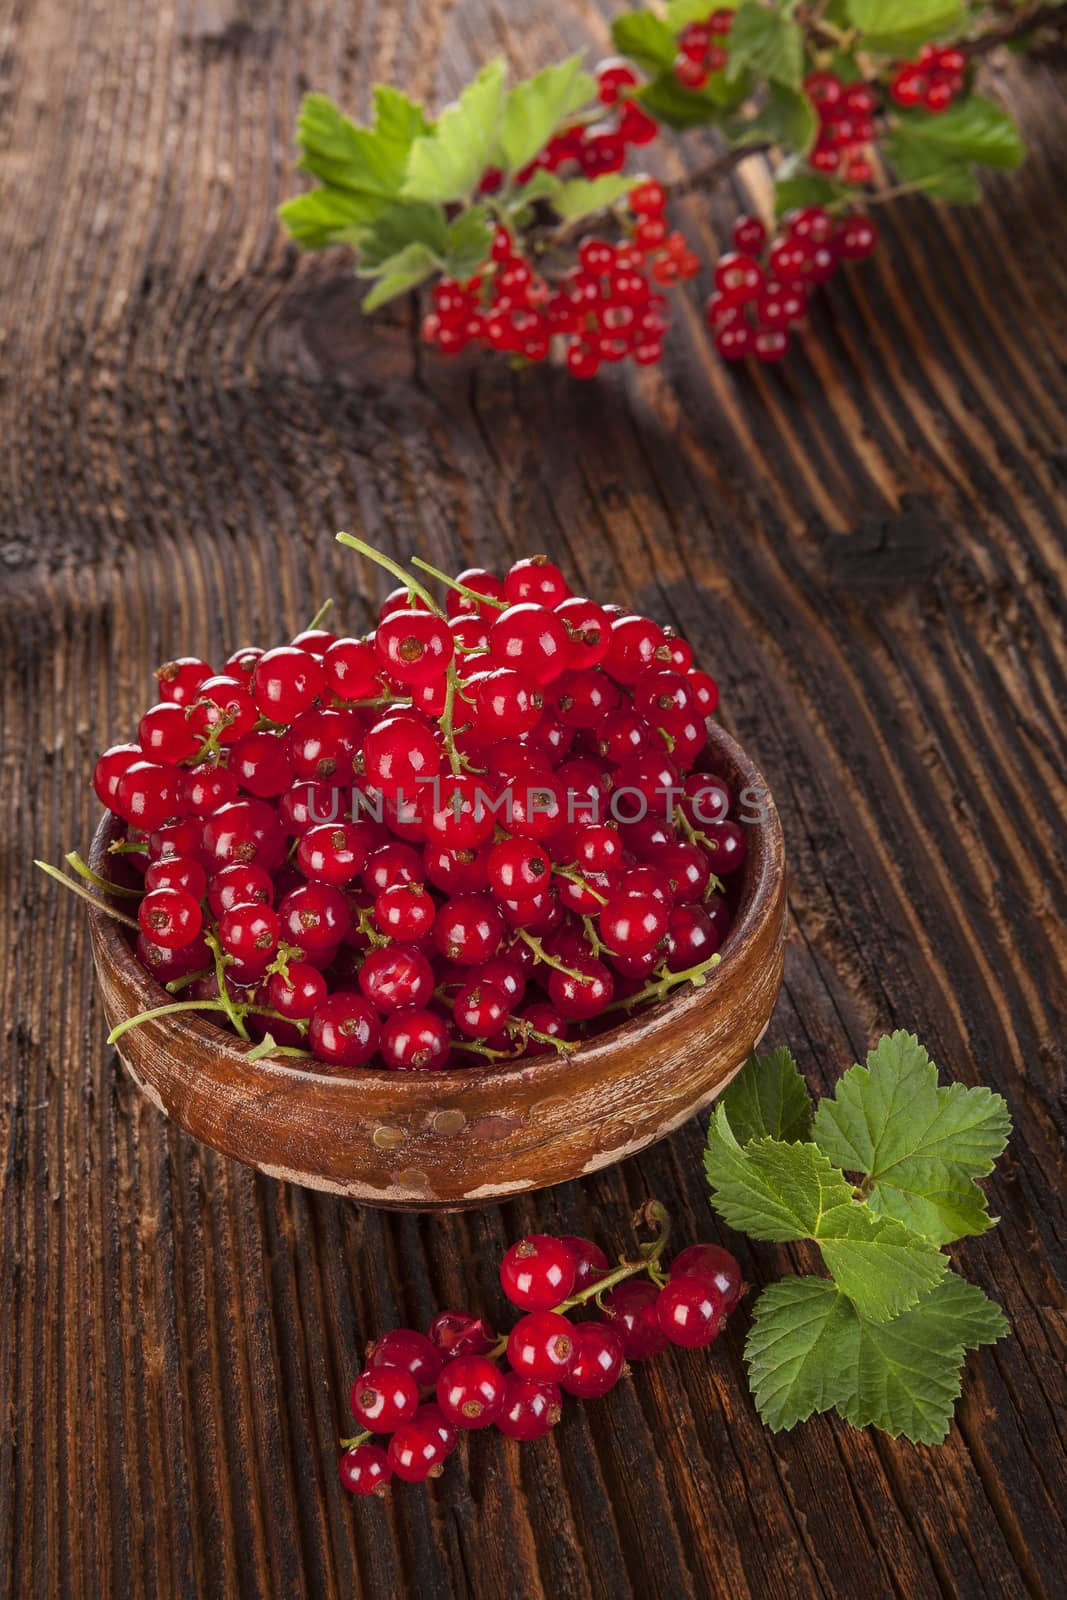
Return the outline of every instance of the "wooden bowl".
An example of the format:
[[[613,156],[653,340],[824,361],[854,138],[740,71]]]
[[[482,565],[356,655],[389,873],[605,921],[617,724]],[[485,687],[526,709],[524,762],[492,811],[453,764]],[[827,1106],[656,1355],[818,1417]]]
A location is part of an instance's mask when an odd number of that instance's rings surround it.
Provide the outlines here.
[[[246,1044],[193,1012],[150,1021],[126,1032],[117,1050],[132,1079],[155,1105],[194,1137],[272,1177],[350,1197],[373,1206],[408,1210],[463,1209],[571,1179],[621,1160],[670,1133],[710,1103],[737,1072],[766,1029],[780,988],[784,953],[785,889],[783,842],[777,813],[760,773],[718,725],[711,725],[715,765],[736,794],[758,795],[762,820],[746,825],[748,852],[733,928],[722,948],[722,961],[699,990],[686,985],[657,1007],[634,1016],[565,1056],[544,1056],[481,1068],[407,1074],[364,1068],[342,1076],[310,1071],[281,1059],[248,1061]],[[92,909],[89,928],[106,1017],[110,1026],[171,999],[136,960],[123,925]],[[90,865],[105,877],[114,858],[105,854],[120,825],[108,814],[95,835]]]

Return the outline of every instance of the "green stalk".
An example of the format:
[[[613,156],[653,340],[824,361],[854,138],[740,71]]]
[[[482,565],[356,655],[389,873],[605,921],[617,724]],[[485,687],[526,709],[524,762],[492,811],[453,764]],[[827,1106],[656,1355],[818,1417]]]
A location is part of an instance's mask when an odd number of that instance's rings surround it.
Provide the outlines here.
[[[335,540],[354,549],[399,579],[409,591],[416,593],[430,611],[442,618],[444,614],[428,591],[419,584],[406,569],[368,544],[347,532],[338,532]]]
[[[474,601],[477,605],[488,604],[496,609],[503,610],[508,608],[509,602],[481,595],[415,555],[412,559],[412,564],[434,577],[453,590]]]
[[[49,863],[35,859],[34,865],[75,894],[79,896],[100,911],[137,932],[141,931],[137,921],[112,907],[69,878],[58,869]]]

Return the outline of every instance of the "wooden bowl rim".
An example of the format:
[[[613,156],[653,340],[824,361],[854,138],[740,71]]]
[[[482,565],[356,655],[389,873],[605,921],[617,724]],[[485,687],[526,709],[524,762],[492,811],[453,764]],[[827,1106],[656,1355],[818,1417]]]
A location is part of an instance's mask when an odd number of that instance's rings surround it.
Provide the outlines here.
[[[719,723],[709,722],[709,748],[738,774],[737,792],[758,791],[766,811],[763,822],[743,825],[759,834],[762,847],[749,851],[743,873],[755,862],[756,871],[746,884],[736,918],[723,945],[723,959],[699,988],[691,987],[582,1044],[576,1052],[521,1057],[485,1068],[474,1067],[407,1073],[362,1066],[326,1074],[265,1056],[250,1064],[245,1058],[252,1047],[196,1013],[178,1013],[158,1020],[174,1037],[176,1045],[198,1055],[235,1058],[245,1073],[252,1069],[268,1085],[281,1078],[287,1086],[332,1084],[340,1095],[355,1087],[378,1090],[394,1097],[399,1107],[414,1109],[429,1095],[434,1101],[470,1088],[474,1079],[481,1089],[507,1088],[520,1074],[527,1081],[534,1077],[548,1090],[559,1080],[564,1088],[575,1059],[600,1063],[622,1045],[633,1046],[681,1014],[702,1009],[713,1001],[726,969],[742,962],[773,907],[776,889],[784,873],[784,843],[778,811],[762,774],[740,746]],[[103,955],[124,985],[138,994],[139,1010],[150,1010],[173,999],[137,960],[118,923],[104,912],[89,908],[89,917],[98,959]],[[107,846],[122,827],[117,817],[106,811],[94,835],[90,852],[91,869],[106,877]]]

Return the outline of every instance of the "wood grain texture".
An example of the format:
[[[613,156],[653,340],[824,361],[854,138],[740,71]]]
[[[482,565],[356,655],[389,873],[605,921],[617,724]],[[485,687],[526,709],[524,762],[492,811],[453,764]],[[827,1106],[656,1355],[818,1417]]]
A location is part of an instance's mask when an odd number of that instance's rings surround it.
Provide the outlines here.
[[[710,355],[695,296],[679,314],[665,370],[579,387],[558,373],[439,365],[420,350],[407,303],[365,327],[343,259],[298,259],[274,226],[273,207],[296,186],[289,135],[301,91],[316,86],[362,111],[378,77],[443,100],[495,49],[531,68],[607,33],[598,5],[202,0],[147,7],[128,0],[0,0],[0,437],[3,441],[2,632],[3,1071],[0,1122],[0,1570],[9,1596],[674,1597],[1060,1596],[1065,1568],[1065,950],[1067,767],[1065,266],[1057,248],[1067,116],[1056,62],[998,68],[1032,147],[1024,170],[990,182],[984,207],[948,215],[917,201],[886,210],[881,254],[821,294],[802,350],[779,372],[732,372]],[[475,1437],[433,1488],[353,1507],[335,1481],[335,1445],[361,1343],[384,1326],[468,1301],[499,1314],[494,1265],[507,1241],[532,1226],[594,1233],[611,1250],[629,1243],[628,1215],[650,1193],[670,1202],[683,1238],[716,1237],[701,1173],[698,1124],[614,1170],[490,1211],[443,1219],[378,1213],[256,1176],[181,1135],[135,1092],[106,1047],[81,906],[44,887],[30,861],[88,841],[96,811],[85,777],[95,749],[132,729],[156,663],[184,650],[211,655],[301,626],[327,592],[358,626],[383,585],[329,539],[340,525],[444,567],[545,548],[593,593],[629,598],[683,630],[721,679],[727,723],[769,777],[789,842],[793,934],[772,1038],[793,1043],[814,1087],[823,1088],[884,1028],[914,1027],[947,1074],[1005,1092],[1017,1131],[990,1189],[1001,1227],[957,1253],[1015,1320],[1015,1338],[969,1362],[965,1396],[946,1447],[928,1452],[821,1419],[776,1437],[756,1421],[743,1380],[744,1316],[710,1355],[669,1354],[532,1447]],[[705,253],[768,178],[757,160],[684,220]],[[755,1284],[803,1263],[797,1250],[740,1249]],[[707,158],[695,139],[663,171]]]
[[[150,1101],[195,1138],[276,1178],[393,1210],[455,1210],[499,1201],[594,1172],[663,1138],[712,1103],[765,1035],[782,984],[786,895],[785,861],[779,820],[762,775],[719,725],[710,723],[709,749],[714,770],[756,820],[746,825],[747,852],[734,920],[719,963],[699,989],[687,984],[666,1002],[634,1015],[616,1014],[616,1026],[572,1052],[438,1072],[398,1074],[370,1066],[350,1072],[306,1071],[294,1061],[248,1060],[247,1047],[202,1014],[166,1015],[126,1031],[118,1048],[123,1064]],[[111,1027],[166,1004],[172,998],[137,961],[124,926],[93,907],[87,913],[106,1020]],[[88,863],[98,876],[116,881],[108,846],[124,832],[114,817],[102,819]]]

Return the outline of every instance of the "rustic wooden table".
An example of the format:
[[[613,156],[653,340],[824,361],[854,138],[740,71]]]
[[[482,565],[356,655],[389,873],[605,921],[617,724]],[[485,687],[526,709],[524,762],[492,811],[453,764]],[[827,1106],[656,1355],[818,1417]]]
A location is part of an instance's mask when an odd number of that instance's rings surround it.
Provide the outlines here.
[[[1033,147],[1021,173],[990,185],[984,207],[948,215],[916,201],[886,211],[880,255],[821,294],[804,347],[781,371],[728,371],[710,354],[694,298],[684,304],[664,371],[581,386],[556,372],[441,365],[421,352],[409,303],[365,325],[344,258],[301,259],[282,237],[273,208],[296,187],[289,137],[302,90],[315,85],[361,111],[376,77],[441,100],[496,49],[529,67],[607,34],[597,5],[338,5],[329,0],[180,0],[175,6],[29,0],[0,5],[0,434],[3,438],[2,627],[3,1074],[0,1114],[0,1565],[7,1595],[553,1597],[1061,1596],[1065,1593],[1064,1214],[1065,576],[1063,150],[1067,113],[1054,61],[1008,69],[1003,84]],[[711,1355],[668,1354],[532,1447],[476,1436],[435,1486],[355,1505],[339,1489],[334,1459],[360,1343],[380,1327],[469,1300],[498,1309],[493,1267],[506,1241],[533,1226],[587,1232],[624,1247],[632,1209],[651,1193],[672,1203],[683,1235],[712,1237],[697,1124],[622,1168],[500,1209],[446,1219],[386,1216],[256,1177],[171,1129],[124,1078],[104,1040],[80,906],[36,876],[31,859],[87,843],[97,808],[85,781],[95,750],[132,730],[158,660],[284,636],[333,592],[341,617],[362,625],[380,584],[330,539],[346,524],[401,554],[418,550],[445,567],[545,547],[591,592],[632,600],[685,631],[722,681],[725,720],[766,769],[783,816],[791,861],[792,944],[772,1038],[791,1043],[821,1089],[885,1028],[914,1027],[948,1074],[1005,1092],[1017,1129],[991,1190],[1001,1227],[959,1254],[1014,1319],[1014,1339],[969,1361],[966,1395],[946,1447],[927,1451],[822,1419],[774,1437],[755,1418],[742,1372],[743,1315]],[[744,196],[738,181],[686,219],[707,253]],[[755,1283],[797,1264],[789,1250],[742,1250]]]

